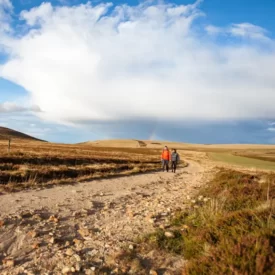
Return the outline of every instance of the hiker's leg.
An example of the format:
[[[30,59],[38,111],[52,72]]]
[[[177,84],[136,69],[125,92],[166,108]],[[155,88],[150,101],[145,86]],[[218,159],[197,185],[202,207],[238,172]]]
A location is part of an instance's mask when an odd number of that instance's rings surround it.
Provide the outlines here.
[[[175,161],[173,161],[172,164],[172,172],[175,172]]]
[[[166,164],[167,173],[169,170],[169,161],[167,159]]]
[[[174,167],[174,174],[176,172],[177,164],[177,162],[175,160]]]

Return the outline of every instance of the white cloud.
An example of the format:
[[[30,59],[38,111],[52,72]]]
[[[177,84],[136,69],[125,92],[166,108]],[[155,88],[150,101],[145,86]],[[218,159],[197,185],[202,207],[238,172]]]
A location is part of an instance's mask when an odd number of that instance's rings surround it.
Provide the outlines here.
[[[10,11],[12,11],[12,5],[10,1],[11,0],[0,0],[0,34],[1,36],[1,32],[10,30],[9,23],[11,19],[10,16]],[[1,47],[1,42],[0,45]]]
[[[271,39],[267,37],[267,32],[268,31],[261,27],[248,23],[242,23],[238,24],[232,24],[231,26],[227,27],[220,27],[212,25],[207,25],[205,28],[206,32],[211,35],[218,35],[220,34],[229,36],[230,35],[236,37],[247,39],[253,39],[259,41],[263,41],[267,43],[269,42],[274,43]]]
[[[243,44],[234,43],[215,44],[207,35],[209,27],[204,36],[199,35],[204,29],[203,24],[195,22],[196,18],[202,15],[197,2],[191,5],[151,4],[147,2],[134,7],[123,5],[111,8],[111,4],[100,4],[93,7],[90,3],[71,7],[53,7],[50,3],[45,3],[36,8],[21,13],[21,17],[30,28],[28,33],[19,37],[5,36],[2,43],[10,49],[11,57],[0,69],[0,75],[22,86],[29,92],[32,103],[41,107],[43,112],[37,114],[44,119],[61,122],[75,122],[84,120],[101,121],[131,119],[177,119],[190,118],[211,120],[223,119],[270,118],[275,116],[274,104],[275,100],[275,52],[269,45],[275,42],[268,39],[268,51],[264,48],[259,49],[259,40],[262,44],[266,34],[262,28],[246,24],[232,25],[227,31],[236,36],[241,36],[245,39],[253,37],[253,40],[248,40]]]
[[[237,36],[250,38],[257,39],[267,39],[266,35],[267,31],[264,29],[258,26],[248,23],[243,23],[239,24],[233,24],[230,29],[229,32],[234,35]]]
[[[2,102],[4,103],[0,103],[0,113],[6,113],[23,112],[29,112],[27,111],[36,112],[41,112],[40,108],[39,107],[35,105],[31,106],[22,106],[17,104],[13,102]]]
[[[44,3],[44,2],[38,7],[33,8],[29,11],[22,11],[21,14],[21,19],[26,21],[26,22],[29,26],[33,26],[37,24],[41,24],[46,23],[47,18],[51,17],[53,10],[52,5],[49,3]]]
[[[219,34],[225,31],[223,30],[225,29],[215,26],[211,25],[207,25],[209,26],[206,26],[205,30],[206,30],[208,34],[214,35]]]
[[[0,0],[0,6],[4,11],[4,9],[8,9],[11,10],[12,9],[12,5],[10,0]]]
[[[273,132],[275,131],[275,127],[270,127],[266,130]]]

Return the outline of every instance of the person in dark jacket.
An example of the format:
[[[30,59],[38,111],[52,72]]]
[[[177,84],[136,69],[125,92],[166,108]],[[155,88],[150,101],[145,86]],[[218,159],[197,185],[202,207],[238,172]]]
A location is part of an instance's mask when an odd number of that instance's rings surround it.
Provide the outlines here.
[[[172,168],[172,172],[176,173],[174,172],[176,172],[177,164],[179,163],[180,159],[180,157],[176,150],[177,149],[173,149],[173,151],[171,155]]]

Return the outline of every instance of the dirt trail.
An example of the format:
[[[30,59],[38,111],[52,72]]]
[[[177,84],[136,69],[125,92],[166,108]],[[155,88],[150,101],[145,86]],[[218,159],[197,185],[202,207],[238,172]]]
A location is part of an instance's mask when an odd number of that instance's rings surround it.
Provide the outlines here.
[[[118,178],[98,180],[73,185],[57,186],[53,188],[40,190],[32,190],[0,196],[0,261],[4,260],[5,265],[0,266],[0,274],[63,274],[67,274],[69,269],[75,270],[76,274],[92,274],[98,266],[108,261],[108,256],[118,252],[121,247],[134,241],[136,237],[149,232],[161,224],[168,223],[170,214],[177,209],[183,207],[183,199],[188,195],[192,195],[200,186],[206,182],[211,173],[212,166],[201,164],[189,159],[189,166],[174,173],[161,172]],[[182,259],[176,259],[173,263],[174,267],[183,264]]]

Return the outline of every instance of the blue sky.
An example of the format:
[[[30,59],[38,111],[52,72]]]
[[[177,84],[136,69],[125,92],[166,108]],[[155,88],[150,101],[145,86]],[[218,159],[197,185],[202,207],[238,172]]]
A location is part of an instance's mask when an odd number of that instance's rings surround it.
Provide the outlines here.
[[[156,139],[203,143],[275,143],[275,109],[273,105],[275,95],[275,2],[271,0],[220,0],[157,2],[146,3],[137,1],[113,1],[113,7],[107,7],[106,2],[94,1],[89,5],[87,1],[71,0],[48,1],[32,0],[4,1],[0,2],[0,125],[16,129],[49,141],[71,143],[89,140],[115,138]]]
[[[259,25],[271,31],[275,29],[275,22],[273,18],[275,11],[275,5],[273,0],[229,0],[205,0],[201,5],[202,9],[207,15],[208,19],[211,24],[218,25],[226,25],[235,22],[233,23],[249,22],[255,25]],[[67,5],[76,5],[82,3],[87,3],[87,1],[79,0],[73,0],[63,1],[57,0],[53,1],[35,0],[20,0],[16,1],[13,1],[14,8],[16,13],[18,13],[23,9],[29,9],[35,6],[39,6],[42,2],[50,2],[54,5],[62,5],[62,3],[67,3]],[[107,2],[111,2],[115,5],[119,4],[123,4],[136,5],[142,1],[104,1]],[[191,0],[183,0],[181,1],[171,1],[171,3],[180,4],[189,4],[195,2]],[[90,1],[93,3],[98,3],[101,1]]]

